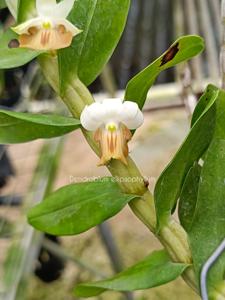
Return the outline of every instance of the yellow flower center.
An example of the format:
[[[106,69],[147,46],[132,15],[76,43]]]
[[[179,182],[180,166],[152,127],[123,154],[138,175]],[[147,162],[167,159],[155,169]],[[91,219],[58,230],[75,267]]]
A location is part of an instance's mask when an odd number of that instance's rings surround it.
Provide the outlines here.
[[[111,132],[113,132],[117,130],[117,125],[116,124],[112,122],[113,123],[109,123],[106,125],[106,129]]]
[[[43,23],[42,26],[43,28],[47,30],[50,29],[51,29],[51,23],[48,21],[47,21]]]

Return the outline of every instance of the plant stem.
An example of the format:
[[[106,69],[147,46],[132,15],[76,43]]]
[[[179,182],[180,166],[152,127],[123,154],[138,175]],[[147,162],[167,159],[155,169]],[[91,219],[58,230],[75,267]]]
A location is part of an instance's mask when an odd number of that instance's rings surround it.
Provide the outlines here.
[[[128,165],[126,166],[118,160],[112,160],[107,167],[111,173],[117,180],[123,192],[139,195],[139,199],[130,202],[130,207],[134,213],[147,227],[152,232],[156,235],[155,231],[156,225],[156,216],[153,196],[147,188],[146,183],[140,172],[132,159],[128,156]],[[190,264],[192,263],[191,253],[188,242],[187,235],[183,228],[177,223],[172,218],[168,225],[163,228],[156,236],[167,250],[173,261]],[[71,83],[67,88],[62,98],[62,99],[74,117],[79,118],[80,115],[85,105],[92,103],[94,101],[92,96],[84,85],[80,82],[78,78],[74,78]],[[59,94],[59,87],[57,57],[53,57],[48,55],[43,55],[39,59],[42,69],[47,79],[56,92]],[[185,281],[195,290],[197,290],[197,286],[194,272],[190,266],[184,274]],[[93,134],[83,129],[83,133],[87,141],[96,154],[99,155],[99,148],[93,138]]]

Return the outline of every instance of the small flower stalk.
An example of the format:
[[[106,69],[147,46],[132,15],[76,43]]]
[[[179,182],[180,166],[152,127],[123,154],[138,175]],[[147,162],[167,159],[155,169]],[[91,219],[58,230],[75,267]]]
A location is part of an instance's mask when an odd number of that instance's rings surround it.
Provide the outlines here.
[[[142,125],[144,120],[143,114],[135,102],[121,100],[121,99],[116,98],[114,99],[106,99],[100,102],[96,102],[90,105],[85,107],[81,115],[81,124],[86,130],[95,132],[94,136],[95,140],[99,143],[101,151],[101,157],[99,165],[105,165],[112,159],[116,159],[121,161],[127,166],[127,157],[129,152],[128,147],[128,143],[132,137],[131,129],[136,129]]]
[[[59,3],[56,2],[56,0],[36,0],[37,17],[29,20],[11,29],[19,35],[19,42],[21,48],[27,48],[37,50],[43,50],[48,51],[56,50],[68,47],[71,45],[73,37],[82,32],[79,29],[66,19],[72,9],[75,0],[64,0]]]

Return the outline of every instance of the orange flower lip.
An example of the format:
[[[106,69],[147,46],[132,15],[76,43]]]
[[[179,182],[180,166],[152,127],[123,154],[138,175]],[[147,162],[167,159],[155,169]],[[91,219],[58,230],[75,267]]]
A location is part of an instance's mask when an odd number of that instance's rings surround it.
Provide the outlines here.
[[[28,48],[36,50],[55,50],[63,48],[69,47],[72,41],[73,36],[70,32],[66,32],[65,28],[61,24],[58,28],[54,29],[44,29],[38,30],[35,28],[30,28],[33,30],[29,30],[29,34],[23,34],[19,37],[20,47],[24,48]]]
[[[122,161],[127,166],[127,162],[126,158],[128,155],[128,147],[127,142],[131,139],[132,135],[130,131],[127,127],[123,126],[120,126],[118,130],[111,131],[104,128],[105,129],[99,129],[96,131],[94,136],[96,141],[99,143],[101,150],[101,158],[99,164],[99,166],[107,164],[111,159],[116,159]]]

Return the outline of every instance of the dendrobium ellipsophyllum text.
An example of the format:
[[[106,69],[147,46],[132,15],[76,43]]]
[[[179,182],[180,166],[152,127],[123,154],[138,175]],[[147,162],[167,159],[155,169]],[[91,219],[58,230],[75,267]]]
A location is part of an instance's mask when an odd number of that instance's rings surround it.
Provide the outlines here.
[[[29,20],[17,26],[12,28],[19,36],[20,47],[33,49],[38,50],[55,50],[68,47],[71,45],[73,37],[81,32],[79,29],[66,19],[70,12],[74,4],[74,0],[64,0],[59,3],[56,2],[56,0],[36,0],[37,17]]]
[[[96,102],[90,105],[85,107],[81,115],[81,123],[84,128],[89,131],[95,131],[95,140],[100,143],[101,153],[101,159],[99,165],[103,165],[107,163],[112,159],[117,159],[121,160],[124,164],[128,164],[126,158],[128,155],[128,147],[127,142],[131,139],[132,135],[130,129],[136,129],[142,125],[144,118],[142,113],[136,103],[129,101],[124,102],[120,99],[107,99],[100,102]]]

